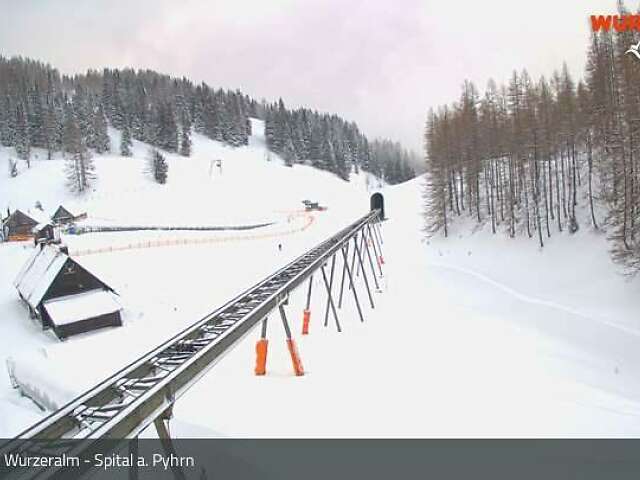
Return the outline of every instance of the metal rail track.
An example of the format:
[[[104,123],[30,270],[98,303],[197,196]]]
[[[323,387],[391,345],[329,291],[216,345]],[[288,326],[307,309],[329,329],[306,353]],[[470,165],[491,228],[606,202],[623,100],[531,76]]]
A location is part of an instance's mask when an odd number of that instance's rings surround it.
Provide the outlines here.
[[[85,454],[98,439],[122,439],[136,437],[140,432],[170,409],[176,399],[208,371],[227,352],[272,311],[287,301],[289,294],[299,286],[352,239],[379,220],[379,211],[375,210],[364,216],[273,274],[244,292],[75,399],[60,409],[24,431],[0,449],[0,455],[7,452],[30,454],[44,454],[43,449],[77,456]],[[30,471],[28,478],[38,477],[38,472]],[[67,440],[86,440],[80,443]],[[48,471],[47,476],[54,472]]]

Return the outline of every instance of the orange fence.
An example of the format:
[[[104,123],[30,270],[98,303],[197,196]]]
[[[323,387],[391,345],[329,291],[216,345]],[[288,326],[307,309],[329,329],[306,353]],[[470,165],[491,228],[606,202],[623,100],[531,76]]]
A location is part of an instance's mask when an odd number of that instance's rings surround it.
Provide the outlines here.
[[[301,232],[305,230],[311,226],[315,220],[313,216],[308,214],[297,214],[290,217],[301,216],[305,216],[305,223],[300,227],[294,228],[279,232],[256,234],[236,235],[217,238],[175,239],[142,241],[119,246],[112,246],[89,249],[78,249],[70,251],[70,255],[75,256],[79,256],[130,250],[172,246],[232,242],[246,240],[273,238],[282,237]]]

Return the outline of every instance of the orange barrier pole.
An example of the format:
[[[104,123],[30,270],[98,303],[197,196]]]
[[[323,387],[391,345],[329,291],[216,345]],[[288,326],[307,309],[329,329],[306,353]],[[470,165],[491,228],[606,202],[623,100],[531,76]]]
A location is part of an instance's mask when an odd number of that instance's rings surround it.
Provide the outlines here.
[[[310,314],[310,310],[306,309],[305,309],[303,313],[303,323],[302,334],[304,335],[308,335],[309,333]]]
[[[266,365],[268,346],[268,340],[266,339],[267,333],[267,318],[262,320],[261,337],[258,341],[256,345],[256,363],[254,371],[255,375],[262,376],[266,374]]]
[[[310,277],[309,282],[306,301],[306,306],[303,313],[303,322],[302,335],[309,335],[310,311],[310,307],[312,290],[313,282],[313,273]]]
[[[287,344],[291,357],[294,371],[296,376],[304,376],[304,369],[294,340],[290,338],[287,340]]]
[[[256,347],[256,363],[254,371],[256,376],[262,376],[266,374],[266,363],[268,347],[268,340],[263,338],[258,340]]]
[[[294,372],[296,376],[304,376],[304,371],[303,366],[295,342],[292,337],[291,332],[286,316],[282,303],[278,307],[281,317],[285,331],[287,339],[287,345],[292,361]]]

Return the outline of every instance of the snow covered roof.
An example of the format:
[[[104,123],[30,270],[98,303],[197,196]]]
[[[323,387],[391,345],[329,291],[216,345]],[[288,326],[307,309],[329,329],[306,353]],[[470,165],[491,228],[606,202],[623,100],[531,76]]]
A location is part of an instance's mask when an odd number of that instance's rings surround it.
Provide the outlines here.
[[[89,291],[48,300],[44,302],[44,307],[55,325],[63,325],[77,322],[116,312],[122,309],[122,308],[115,299],[112,293],[104,289],[95,289]]]
[[[34,310],[42,300],[53,281],[64,265],[69,257],[60,251],[57,247],[47,245],[35,249],[32,255],[19,272],[14,282],[14,285],[23,298]]]
[[[31,209],[29,209],[27,213],[33,219],[39,224],[45,223],[49,223],[51,221],[50,220],[46,212],[43,211],[35,208]]]
[[[32,232],[35,233],[36,233],[49,226],[53,227],[53,224],[50,222],[42,222],[44,223],[40,223],[33,228]]]

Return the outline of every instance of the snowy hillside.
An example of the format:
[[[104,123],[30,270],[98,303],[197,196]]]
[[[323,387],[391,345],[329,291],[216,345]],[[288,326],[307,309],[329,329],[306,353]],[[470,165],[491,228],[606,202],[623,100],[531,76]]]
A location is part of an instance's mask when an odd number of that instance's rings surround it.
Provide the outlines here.
[[[542,251],[526,240],[494,239],[484,232],[425,242],[421,233],[421,178],[384,190],[388,220],[384,225],[385,278],[380,292],[375,292],[375,310],[365,307],[365,323],[360,324],[350,297],[340,313],[344,332],[321,326],[326,297],[318,292],[313,298],[310,336],[299,336],[305,292],[295,292],[287,306],[307,375],[294,378],[281,327],[272,321],[267,377],[253,376],[255,331],[177,402],[170,430],[176,436],[317,437],[447,437],[639,435],[640,429],[640,323],[634,316],[639,309],[638,282],[625,280],[608,258],[604,239],[584,229],[574,241],[558,235]],[[75,337],[61,343],[29,319],[10,283],[31,248],[20,244],[0,245],[0,350],[17,377],[48,405],[58,406],[308,249],[368,210],[370,180],[359,174],[348,184],[331,174],[301,166],[285,167],[277,160],[267,162],[258,124],[249,147],[233,149],[196,137],[193,159],[170,157],[169,182],[165,187],[146,181],[143,173],[145,146],[136,145],[136,159],[107,157],[96,159],[100,179],[94,192],[82,199],[71,198],[61,186],[60,162],[39,162],[15,179],[0,179],[0,205],[27,208],[39,199],[47,209],[62,201],[105,222],[157,222],[240,223],[264,219],[275,222],[274,226],[219,243],[130,250],[81,256],[77,260],[115,287],[125,308],[125,327]],[[14,435],[44,414],[11,388],[7,375],[0,378],[0,435]],[[135,241],[141,235],[130,232],[66,237],[74,248]],[[295,213],[307,197],[330,207],[310,217]],[[223,159],[223,174],[209,176],[210,160]],[[224,417],[210,415],[210,402],[224,402]],[[228,234],[210,233],[212,240]]]
[[[7,207],[38,215],[34,206],[37,200],[50,214],[62,203],[73,211],[90,212],[90,224],[116,222],[131,224],[223,224],[274,218],[275,214],[301,207],[300,201],[306,198],[317,198],[326,191],[326,186],[334,184],[335,175],[298,165],[290,169],[282,169],[283,161],[276,155],[267,153],[264,143],[264,122],[253,120],[254,133],[248,147],[232,148],[198,135],[194,135],[193,156],[188,158],[173,154],[166,154],[169,165],[169,178],[166,186],[155,183],[148,172],[149,146],[134,140],[132,158],[111,154],[95,156],[97,180],[88,194],[78,196],[67,191],[64,173],[64,160],[58,155],[53,161],[46,161],[46,152],[37,150],[30,170],[20,161],[20,174],[15,178],[0,174],[0,207],[5,213]],[[7,157],[16,156],[12,148],[0,147],[0,164],[7,165]],[[117,130],[110,129],[112,149],[118,147],[120,134]],[[354,178],[354,184],[366,181],[362,176]],[[321,199],[330,206],[331,197]],[[343,182],[345,188],[350,189],[351,185]],[[221,160],[221,167],[217,167],[217,160]]]
[[[83,255],[77,258],[85,267],[97,274],[116,290],[124,307],[125,328],[97,332],[70,339],[62,344],[49,332],[42,332],[40,325],[29,318],[12,285],[13,279],[33,248],[30,244],[0,243],[0,308],[4,315],[0,327],[0,349],[3,365],[8,357],[14,358],[16,371],[26,381],[31,378],[47,403],[59,405],[81,390],[104,377],[116,367],[131,360],[281,266],[368,209],[367,183],[378,183],[373,177],[355,174],[349,184],[330,173],[303,166],[288,167],[274,154],[268,162],[261,122],[255,120],[249,146],[234,149],[195,135],[192,158],[168,155],[169,177],[166,185],[155,184],[146,172],[147,145],[135,143],[133,158],[108,155],[95,157],[98,180],[93,191],[82,197],[69,193],[64,184],[64,159],[34,160],[30,169],[24,167],[18,177],[0,176],[0,206],[23,209],[38,218],[47,216],[32,207],[39,200],[47,212],[52,213],[60,203],[79,212],[88,212],[87,224],[238,225],[263,221],[276,222],[271,227],[245,232],[141,232],[101,233],[62,236],[72,251],[126,246],[143,242],[206,240],[201,244],[160,248],[134,249],[108,254]],[[8,377],[4,372],[0,377],[0,436],[15,434],[41,415],[37,408],[11,388]],[[299,214],[304,198],[318,201],[330,209],[313,217]],[[41,380],[55,378],[56,385],[42,385]],[[118,131],[112,131],[112,143],[117,144]],[[215,160],[222,160],[222,173],[215,165]],[[0,163],[12,152],[4,149]],[[78,359],[92,359],[89,363],[83,361],[78,369]],[[282,253],[276,248],[279,243],[283,245]]]

